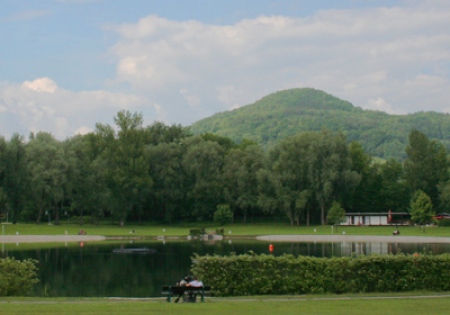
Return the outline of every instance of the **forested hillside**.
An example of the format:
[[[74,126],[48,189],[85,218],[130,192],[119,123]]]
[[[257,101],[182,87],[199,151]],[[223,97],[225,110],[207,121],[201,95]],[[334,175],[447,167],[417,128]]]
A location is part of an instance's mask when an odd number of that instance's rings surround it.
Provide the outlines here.
[[[432,140],[439,140],[446,148],[450,148],[450,115],[433,112],[424,112],[406,115],[390,115],[381,111],[364,110],[349,103],[324,92],[308,88],[281,91],[271,94],[252,104],[231,111],[219,113],[194,123],[191,127],[191,132],[199,134],[208,132],[231,138],[234,142],[239,142],[244,138],[255,141],[267,149],[286,137],[307,131],[319,131],[325,129],[335,132],[340,131],[345,134],[349,142],[356,141],[360,142],[367,153],[386,159],[393,158],[405,159],[405,149],[408,139],[408,134],[414,129],[419,130]]]

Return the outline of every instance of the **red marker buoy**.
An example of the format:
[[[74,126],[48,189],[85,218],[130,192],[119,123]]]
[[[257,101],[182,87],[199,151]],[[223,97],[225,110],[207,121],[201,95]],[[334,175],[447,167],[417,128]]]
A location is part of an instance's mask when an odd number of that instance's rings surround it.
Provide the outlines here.
[[[269,247],[269,251],[272,252],[273,252],[274,248],[273,244],[270,244]]]

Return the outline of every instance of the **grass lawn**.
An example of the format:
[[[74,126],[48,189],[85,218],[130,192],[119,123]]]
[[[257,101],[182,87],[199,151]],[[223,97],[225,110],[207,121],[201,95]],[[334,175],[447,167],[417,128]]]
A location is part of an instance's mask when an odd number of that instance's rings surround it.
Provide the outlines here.
[[[24,235],[59,235],[68,234],[72,235],[77,234],[80,230],[84,230],[90,235],[151,237],[160,236],[188,236],[190,228],[203,226],[200,224],[195,226],[191,225],[141,225],[131,224],[124,227],[120,227],[116,225],[82,225],[72,224],[50,225],[44,223],[39,225],[35,224],[2,224],[0,233],[7,235],[13,235],[17,234]],[[288,224],[276,223],[272,224],[240,224],[228,225],[224,227],[225,235],[230,237],[285,234],[289,235],[296,234],[316,234],[320,235],[341,234],[345,231],[346,235],[392,235],[395,226],[339,226],[338,228],[329,226],[289,226]],[[420,227],[409,226],[399,227],[402,236],[445,236],[450,237],[450,227],[428,227],[424,229]],[[215,232],[218,227],[211,225],[205,227],[206,232]]]
[[[204,303],[198,303],[192,304],[188,303],[170,304],[162,300],[122,300],[100,299],[40,299],[32,298],[26,299],[14,298],[0,299],[0,314],[4,315],[15,314],[104,314],[163,314],[167,315],[176,314],[218,315],[227,314],[261,315],[268,314],[305,314],[312,315],[316,314],[327,315],[377,315],[381,314],[385,315],[448,314],[450,307],[450,296],[427,296],[423,297],[399,295],[395,294],[391,296],[358,296],[348,297],[330,296],[313,298],[305,297],[277,298],[227,299],[228,298],[218,299],[210,298]]]
[[[378,296],[370,295],[339,296],[333,295],[282,297],[228,298],[208,298],[206,303],[186,304],[167,303],[162,299],[127,299],[85,298],[0,298],[0,315],[17,314],[132,314],[194,314],[198,315],[243,314],[247,315],[282,314],[308,314],[359,315],[384,314],[382,315],[449,314],[450,306],[450,295],[431,295],[419,296],[411,295],[418,293],[400,294],[392,293]],[[1,233],[7,235],[53,235],[76,234],[82,229],[90,235],[151,237],[158,236],[185,236],[189,234],[189,229],[196,226],[132,225],[120,227],[114,225],[84,226],[64,224],[58,226],[45,224],[6,224],[1,226]],[[260,235],[293,234],[308,234],[331,235],[332,231],[330,226],[310,226],[292,227],[286,224],[276,223],[272,224],[237,224],[224,227],[226,236],[237,237]],[[401,236],[450,236],[450,227],[429,227],[423,230],[419,227],[400,227]],[[347,235],[391,235],[394,227],[341,227],[333,232],[341,235],[344,230]],[[215,232],[216,226],[206,226],[206,232]],[[134,230],[134,234],[129,233]]]

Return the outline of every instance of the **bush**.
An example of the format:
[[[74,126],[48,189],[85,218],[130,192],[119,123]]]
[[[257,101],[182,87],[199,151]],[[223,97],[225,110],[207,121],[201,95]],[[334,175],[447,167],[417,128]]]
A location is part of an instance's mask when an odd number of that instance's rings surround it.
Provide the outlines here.
[[[346,293],[381,292],[398,292],[418,290],[441,291],[450,291],[450,255],[385,255],[376,255],[352,257],[330,258],[323,258],[287,255],[282,256],[245,254],[246,255],[216,256],[196,256],[192,258],[194,263],[191,272],[198,275],[204,283],[213,287],[215,296],[239,296],[273,294]]]
[[[204,228],[192,228],[194,229],[190,229],[190,231],[189,235],[197,237],[197,236],[204,235],[206,233]]]
[[[6,258],[4,259],[0,259],[0,296],[11,296],[26,295],[34,285],[39,281],[37,278],[37,266],[36,268],[37,261],[29,259],[21,261],[16,260],[13,258]]]
[[[439,226],[450,226],[450,219],[444,219],[440,220],[437,220],[438,227]]]

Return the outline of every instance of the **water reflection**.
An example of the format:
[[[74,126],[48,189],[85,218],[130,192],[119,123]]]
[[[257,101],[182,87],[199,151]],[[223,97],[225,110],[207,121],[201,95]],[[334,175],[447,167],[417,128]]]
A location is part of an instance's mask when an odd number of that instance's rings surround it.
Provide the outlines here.
[[[60,296],[75,297],[79,296],[94,297],[110,296],[131,297],[145,297],[160,296],[160,290],[162,286],[174,283],[181,277],[188,274],[191,266],[191,258],[195,252],[201,255],[209,254],[228,255],[232,253],[241,254],[250,252],[278,255],[287,254],[321,257],[344,256],[375,253],[382,254],[390,253],[395,254],[400,252],[405,253],[424,252],[438,254],[450,252],[450,244],[430,244],[360,243],[356,242],[328,243],[273,243],[272,252],[269,248],[270,243],[257,241],[236,241],[232,240],[214,243],[196,241],[186,242],[142,242],[131,244],[129,242],[117,243],[102,242],[94,243],[67,244],[62,247],[26,249],[26,245],[16,244],[2,244],[2,257],[14,257],[18,259],[32,258],[39,261],[39,273],[40,283],[35,288],[34,294],[40,296]],[[117,248],[137,248],[146,247],[156,250],[156,253],[140,254],[114,254],[113,250]]]

